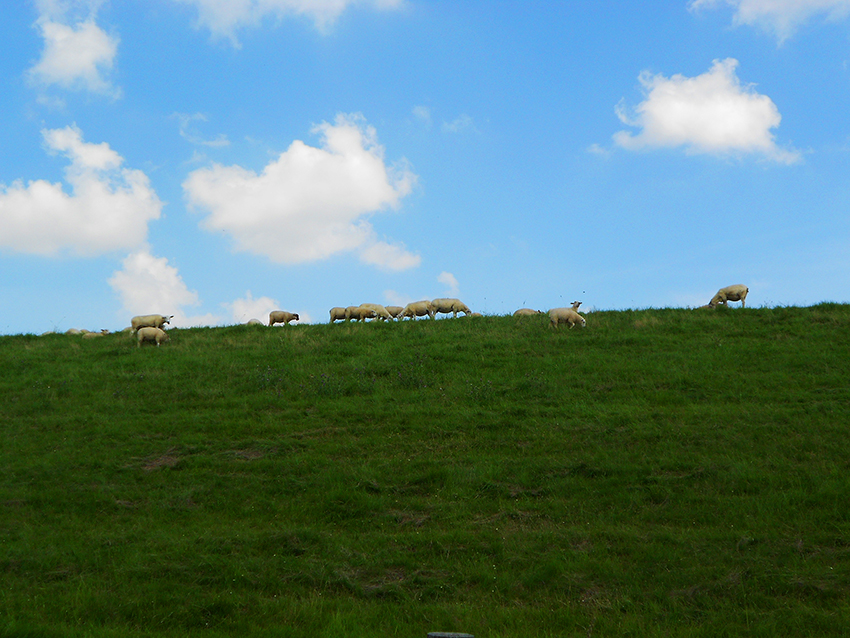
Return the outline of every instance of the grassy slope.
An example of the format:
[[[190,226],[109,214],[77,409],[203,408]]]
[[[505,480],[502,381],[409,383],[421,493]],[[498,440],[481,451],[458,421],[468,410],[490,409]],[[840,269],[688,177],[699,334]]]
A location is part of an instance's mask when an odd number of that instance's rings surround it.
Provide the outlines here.
[[[666,310],[591,313],[585,330],[548,330],[545,318],[492,317],[383,325],[333,325],[172,330],[170,345],[138,349],[125,334],[87,341],[66,335],[0,337],[0,507],[0,635],[118,635],[419,636],[435,631],[466,631],[481,637],[586,635],[603,636],[842,635],[850,623],[850,473],[850,373],[850,306],[823,304],[816,307],[704,311]]]

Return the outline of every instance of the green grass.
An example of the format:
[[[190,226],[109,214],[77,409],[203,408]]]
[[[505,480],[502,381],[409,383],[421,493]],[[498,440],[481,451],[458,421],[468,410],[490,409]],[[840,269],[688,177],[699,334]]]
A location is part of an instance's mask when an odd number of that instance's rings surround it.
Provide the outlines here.
[[[481,638],[517,636],[843,636],[850,618],[850,305],[822,304],[807,308],[718,309],[712,312],[675,309],[588,313],[585,330],[549,330],[546,317],[498,317],[363,325],[243,326],[172,331],[169,345],[140,348],[125,334],[90,340],[64,335],[0,337],[0,636],[425,636],[430,631],[463,631]]]

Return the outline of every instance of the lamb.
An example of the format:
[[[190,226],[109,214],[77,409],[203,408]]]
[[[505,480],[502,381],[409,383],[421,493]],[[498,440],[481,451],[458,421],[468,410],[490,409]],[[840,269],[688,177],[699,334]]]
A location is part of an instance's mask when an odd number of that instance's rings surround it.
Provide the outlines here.
[[[140,328],[147,327],[157,328],[161,329],[164,324],[168,324],[173,316],[167,316],[156,314],[150,315],[138,316],[132,317],[131,324],[133,332],[137,332]]]
[[[433,319],[434,317],[434,310],[431,302],[427,300],[421,300],[423,301],[412,302],[406,305],[398,315],[398,319],[401,320],[406,317],[414,319],[419,316],[428,316]]]
[[[462,302],[458,299],[452,298],[440,298],[432,300],[433,313],[447,313],[451,312],[454,318],[456,318],[458,312],[463,312],[466,316],[471,313],[470,309]]]
[[[708,305],[713,308],[720,304],[727,306],[727,301],[741,301],[742,307],[745,307],[745,300],[748,293],[748,287],[742,284],[733,285],[720,289],[711,300]]]
[[[161,343],[170,341],[169,335],[163,329],[152,327],[142,327],[137,332],[137,347],[141,347],[143,341],[148,341],[155,342],[158,348]]]
[[[346,315],[351,319],[362,322],[368,318],[374,318],[378,316],[376,311],[373,309],[365,307],[365,304],[360,306],[350,306],[346,308]]]
[[[269,325],[270,327],[277,323],[283,323],[284,325],[288,325],[290,321],[298,321],[300,316],[296,313],[292,313],[282,310],[276,310],[269,313]]]
[[[556,308],[549,311],[550,323],[550,327],[558,328],[561,323],[568,323],[571,329],[577,324],[584,328],[586,325],[586,319],[578,313],[573,307],[569,308]]]
[[[329,310],[330,318],[330,322],[333,323],[337,320],[348,321],[349,317],[346,313],[346,308],[340,307],[334,307]]]
[[[530,308],[521,308],[514,312],[512,316],[517,317],[533,316],[543,314],[543,312],[538,310],[534,310]]]
[[[365,303],[360,305],[360,308],[365,308],[365,309],[374,311],[376,318],[383,320],[388,321],[392,320],[392,316],[384,306],[379,304]]]

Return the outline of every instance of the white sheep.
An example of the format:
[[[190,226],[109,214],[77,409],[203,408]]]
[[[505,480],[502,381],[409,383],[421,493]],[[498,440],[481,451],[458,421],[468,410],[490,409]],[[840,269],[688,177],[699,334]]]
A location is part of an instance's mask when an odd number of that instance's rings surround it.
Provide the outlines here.
[[[521,308],[514,312],[513,315],[515,317],[536,316],[537,315],[544,314],[541,310],[534,310],[530,308]]]
[[[428,316],[433,319],[434,317],[434,310],[431,302],[427,300],[421,300],[423,301],[412,302],[406,305],[398,315],[398,319],[401,320],[406,317],[413,319],[420,316]]]
[[[748,292],[748,287],[742,284],[738,284],[722,288],[717,292],[708,305],[713,308],[720,304],[727,306],[727,301],[741,301],[742,307],[745,307],[745,302]]]
[[[84,332],[79,329],[75,328],[70,328],[64,333],[67,335],[77,335],[84,334],[82,333]]]
[[[386,309],[393,318],[398,318],[400,313],[403,311],[403,307],[391,305],[392,306],[386,306]]]
[[[82,335],[83,339],[88,339],[92,338],[101,337],[105,335],[110,334],[110,330],[103,329],[99,332],[87,332]]]
[[[135,332],[144,327],[152,327],[161,329],[164,324],[168,324],[173,316],[167,316],[156,314],[150,315],[138,316],[132,317],[131,324],[133,332]]]
[[[263,322],[256,318],[253,318],[248,321],[246,325],[263,325]]]
[[[362,305],[360,306],[350,306],[346,308],[346,314],[348,318],[357,321],[363,322],[367,319],[371,319],[378,316],[375,310]]]
[[[388,321],[392,320],[392,316],[384,306],[379,304],[368,303],[360,304],[360,308],[374,311],[375,317],[381,320]]]
[[[577,324],[584,328],[586,325],[586,319],[578,313],[574,308],[570,307],[571,308],[557,308],[549,310],[550,323],[550,327],[558,328],[561,323],[569,324],[571,330]]]
[[[334,307],[329,310],[330,318],[330,322],[333,323],[337,320],[347,321],[349,318],[346,313],[346,308],[340,307]]]
[[[452,298],[438,298],[431,301],[434,314],[439,313],[447,313],[451,312],[454,318],[456,318],[458,312],[462,312],[466,315],[470,315],[471,311],[465,304],[458,299]]]
[[[169,335],[163,329],[152,327],[141,327],[137,332],[137,347],[141,347],[143,341],[148,341],[155,342],[158,347],[161,343],[170,341]]]
[[[283,323],[284,325],[288,325],[290,321],[299,321],[299,314],[282,310],[276,310],[269,313],[269,325],[270,327],[277,323]]]

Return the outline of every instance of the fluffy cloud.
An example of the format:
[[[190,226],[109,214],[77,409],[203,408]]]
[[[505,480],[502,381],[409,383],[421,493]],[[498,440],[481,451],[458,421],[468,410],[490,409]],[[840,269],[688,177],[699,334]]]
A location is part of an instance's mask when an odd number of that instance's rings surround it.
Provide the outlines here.
[[[120,97],[120,90],[113,86],[106,78],[113,66],[117,51],[119,39],[106,33],[95,22],[94,14],[99,2],[77,2],[63,3],[52,0],[43,0],[37,4],[41,15],[35,23],[45,41],[41,58],[28,72],[31,82],[42,86],[57,85],[65,89],[85,90],[114,97]],[[88,11],[88,17],[77,22],[72,26],[68,22],[73,11]]]
[[[20,179],[9,186],[0,184],[0,246],[16,252],[52,256],[66,251],[81,256],[90,256],[135,248],[145,241],[148,221],[160,218],[162,205],[143,171],[121,168],[124,159],[105,143],[95,144],[83,142],[81,131],[75,127],[42,131],[48,151],[64,154],[72,162],[65,171],[66,181],[71,187],[72,195],[67,194],[61,184],[53,184],[43,180],[30,181],[25,186]]]
[[[758,26],[774,33],[780,42],[790,37],[799,26],[818,15],[826,15],[827,19],[836,20],[846,18],[850,12],[850,0],[691,0],[688,7],[693,10],[714,7],[721,3],[730,5],[735,8],[734,23],[740,25]]]
[[[120,298],[129,324],[129,317],[140,314],[157,314],[175,315],[169,324],[176,327],[214,325],[220,322],[220,318],[213,315],[189,316],[183,308],[187,306],[194,307],[200,304],[197,292],[189,290],[175,267],[169,265],[167,259],[153,256],[146,247],[127,256],[122,263],[123,269],[115,272],[108,282]]]
[[[756,93],[751,86],[743,86],[736,75],[737,60],[730,58],[722,61],[716,60],[708,72],[693,78],[677,75],[668,78],[643,72],[639,78],[647,98],[628,114],[623,104],[618,105],[617,115],[624,124],[642,129],[636,136],[627,130],[614,134],[614,142],[629,150],[653,147],[684,147],[691,153],[728,154],[759,154],[771,160],[788,164],[799,161],[799,152],[780,149],[776,144],[771,130],[779,125],[781,117],[776,106],[769,97]]]
[[[359,116],[338,115],[335,124],[323,123],[313,130],[322,137],[322,148],[315,148],[297,140],[259,174],[238,166],[215,165],[191,172],[183,185],[189,205],[210,212],[201,224],[210,231],[224,231],[234,239],[237,249],[265,256],[277,263],[292,264],[321,260],[339,253],[356,252],[361,261],[390,270],[401,270],[419,265],[421,257],[409,253],[402,245],[379,240],[366,218],[371,213],[399,206],[401,199],[410,193],[417,177],[405,166],[387,167],[374,129],[365,125]]]
[[[245,298],[235,300],[231,303],[223,305],[231,310],[234,323],[244,323],[253,318],[266,322],[271,311],[281,308],[278,301],[268,297],[262,297],[254,299],[250,290],[247,290]]]
[[[258,26],[265,18],[280,20],[288,16],[303,16],[313,21],[319,30],[323,31],[330,27],[350,5],[367,5],[382,10],[399,8],[405,0],[215,0],[174,0],[178,2],[195,6],[198,12],[198,25],[209,29],[214,37],[223,37],[228,39],[236,46],[240,46],[234,32],[241,28]]]
[[[447,294],[451,296],[457,295],[459,291],[459,284],[455,276],[449,272],[443,271],[437,278],[439,282],[447,286]]]

